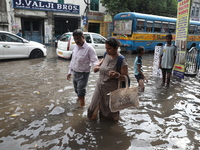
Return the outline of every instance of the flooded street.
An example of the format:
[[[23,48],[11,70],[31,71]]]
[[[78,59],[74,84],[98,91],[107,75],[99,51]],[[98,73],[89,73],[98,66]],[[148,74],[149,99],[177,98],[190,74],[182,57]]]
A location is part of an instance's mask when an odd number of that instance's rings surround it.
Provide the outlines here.
[[[143,57],[143,70],[149,81],[145,86],[145,92],[139,95],[140,99],[140,108],[131,107],[120,112],[120,118],[119,122],[115,123],[108,121],[91,121],[87,119],[87,109],[90,103],[96,84],[96,80],[99,74],[91,72],[87,88],[86,103],[86,108],[78,108],[77,98],[74,92],[72,81],[67,81],[66,78],[68,71],[69,60],[62,59],[57,57],[54,47],[48,47],[48,56],[44,58],[34,59],[8,60],[0,61],[0,74],[1,78],[0,87],[0,150],[100,150],[200,150],[200,79],[199,75],[194,78],[188,77],[181,81],[172,77],[170,88],[161,87],[161,78],[156,78],[152,76],[152,69],[154,53],[146,53]],[[137,85],[133,72],[133,64],[136,54],[123,54],[127,59],[129,66],[129,72],[131,80],[131,85]]]

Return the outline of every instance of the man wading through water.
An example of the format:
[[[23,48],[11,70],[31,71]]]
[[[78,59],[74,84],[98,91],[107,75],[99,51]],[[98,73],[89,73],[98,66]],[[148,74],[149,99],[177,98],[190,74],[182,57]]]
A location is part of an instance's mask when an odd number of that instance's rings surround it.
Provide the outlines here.
[[[78,29],[77,29],[73,31],[73,37],[76,44],[73,50],[72,57],[69,67],[68,75],[67,76],[67,80],[70,80],[71,78],[71,74],[72,72],[74,76],[73,79],[74,89],[77,94],[79,102],[80,102],[80,107],[83,107],[85,104],[85,100],[86,88],[88,81],[89,76],[91,68],[91,64],[94,66],[96,66],[99,62],[98,58],[94,49],[94,48],[87,43],[86,42],[84,38],[82,30]]]

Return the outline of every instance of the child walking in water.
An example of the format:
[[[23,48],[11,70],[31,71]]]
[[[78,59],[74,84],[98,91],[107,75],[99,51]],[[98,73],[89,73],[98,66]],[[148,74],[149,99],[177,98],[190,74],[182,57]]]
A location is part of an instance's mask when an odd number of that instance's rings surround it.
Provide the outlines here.
[[[161,68],[162,72],[162,85],[165,85],[166,79],[167,77],[167,82],[166,86],[168,86],[169,88],[171,73],[172,73],[172,69],[173,69],[176,58],[177,52],[177,48],[176,46],[172,44],[172,36],[171,34],[167,34],[166,37],[166,44],[161,48],[160,53],[159,68]]]
[[[143,46],[139,46],[138,48],[137,46],[137,52],[138,54],[135,59],[134,64],[134,74],[137,80],[138,84],[139,87],[141,92],[144,92],[145,87],[144,86],[144,81],[145,79],[147,83],[148,81],[148,79],[144,76],[142,68],[142,56],[144,53],[144,48]]]

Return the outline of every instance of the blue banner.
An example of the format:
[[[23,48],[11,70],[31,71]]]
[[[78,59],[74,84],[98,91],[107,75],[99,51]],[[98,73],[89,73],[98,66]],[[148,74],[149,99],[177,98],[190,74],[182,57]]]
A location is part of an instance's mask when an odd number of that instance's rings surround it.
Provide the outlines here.
[[[79,14],[80,8],[80,6],[78,5],[68,4],[64,4],[49,2],[42,1],[26,0],[13,0],[13,6],[14,8],[27,9],[37,10],[48,11],[57,11],[61,12],[74,13]]]
[[[184,79],[184,72],[180,72],[175,70],[173,70],[173,75],[182,79]]]

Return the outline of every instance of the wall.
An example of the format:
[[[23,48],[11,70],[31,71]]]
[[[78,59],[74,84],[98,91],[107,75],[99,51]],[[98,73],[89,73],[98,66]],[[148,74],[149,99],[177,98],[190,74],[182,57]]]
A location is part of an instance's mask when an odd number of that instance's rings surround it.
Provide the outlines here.
[[[8,19],[7,15],[8,17],[7,12],[6,1],[4,0],[0,0],[0,8],[1,6],[0,13],[0,30],[8,31],[8,24],[9,26]]]

